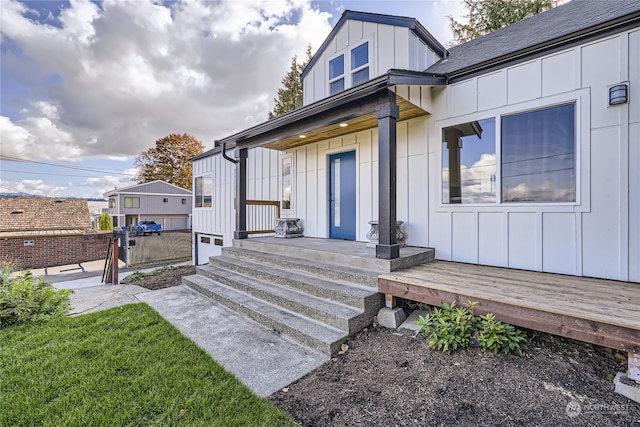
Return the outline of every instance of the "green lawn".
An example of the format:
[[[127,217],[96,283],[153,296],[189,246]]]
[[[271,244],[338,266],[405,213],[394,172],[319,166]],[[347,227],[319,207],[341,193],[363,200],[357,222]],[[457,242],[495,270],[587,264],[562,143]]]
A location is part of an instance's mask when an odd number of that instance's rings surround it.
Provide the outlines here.
[[[59,319],[46,323],[25,325],[0,329],[0,426],[138,426],[147,425],[170,426],[281,426],[295,425],[288,416],[254,394],[146,304],[135,304],[77,317]]]

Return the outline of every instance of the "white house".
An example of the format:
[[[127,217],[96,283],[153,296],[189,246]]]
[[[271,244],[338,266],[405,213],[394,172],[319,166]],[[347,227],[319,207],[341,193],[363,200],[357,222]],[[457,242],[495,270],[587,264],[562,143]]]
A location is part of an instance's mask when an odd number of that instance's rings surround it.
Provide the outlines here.
[[[389,260],[399,256],[394,224],[402,220],[407,246],[434,247],[436,259],[640,283],[640,145],[640,1],[592,2],[575,0],[459,46],[446,49],[414,18],[345,11],[302,75],[304,86],[304,107],[217,141],[215,148],[193,159],[195,200],[209,200],[193,207],[193,229],[199,262],[216,253],[216,249],[248,236],[253,219],[246,200],[278,201],[282,218],[299,218],[306,236],[366,241],[370,220],[380,221],[380,236],[375,254]]]

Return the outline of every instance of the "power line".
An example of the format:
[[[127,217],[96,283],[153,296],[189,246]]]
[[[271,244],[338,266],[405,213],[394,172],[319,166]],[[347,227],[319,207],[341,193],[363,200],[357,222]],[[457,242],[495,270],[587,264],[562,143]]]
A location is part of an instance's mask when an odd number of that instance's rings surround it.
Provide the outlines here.
[[[77,167],[62,165],[57,164],[26,159],[10,156],[4,155],[0,155],[0,160],[14,161],[19,162],[39,164],[57,167],[90,172],[106,174],[114,174],[118,175],[129,176],[129,175],[122,172],[117,172],[113,170],[107,169],[103,169],[97,168],[93,169]]]

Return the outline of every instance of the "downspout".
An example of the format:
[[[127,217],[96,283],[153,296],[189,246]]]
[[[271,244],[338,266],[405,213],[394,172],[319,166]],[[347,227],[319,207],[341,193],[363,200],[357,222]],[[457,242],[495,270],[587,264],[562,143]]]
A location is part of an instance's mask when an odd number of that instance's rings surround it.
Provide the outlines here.
[[[224,159],[235,164],[239,163],[237,162],[239,161],[230,157],[226,154],[226,142],[223,142],[222,145],[222,155]]]

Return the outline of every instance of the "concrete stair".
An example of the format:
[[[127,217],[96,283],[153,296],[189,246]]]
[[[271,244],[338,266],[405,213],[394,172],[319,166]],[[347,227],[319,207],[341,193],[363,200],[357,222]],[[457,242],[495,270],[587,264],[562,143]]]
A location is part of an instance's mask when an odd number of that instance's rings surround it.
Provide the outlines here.
[[[210,257],[210,264],[197,267],[197,274],[183,278],[183,283],[199,292],[290,339],[329,357],[337,352],[344,341],[370,323],[383,303],[382,295],[377,292],[377,273],[345,265],[316,262],[296,257],[299,251],[294,247],[289,255],[281,251],[271,253],[239,247],[223,248],[222,256]]]

